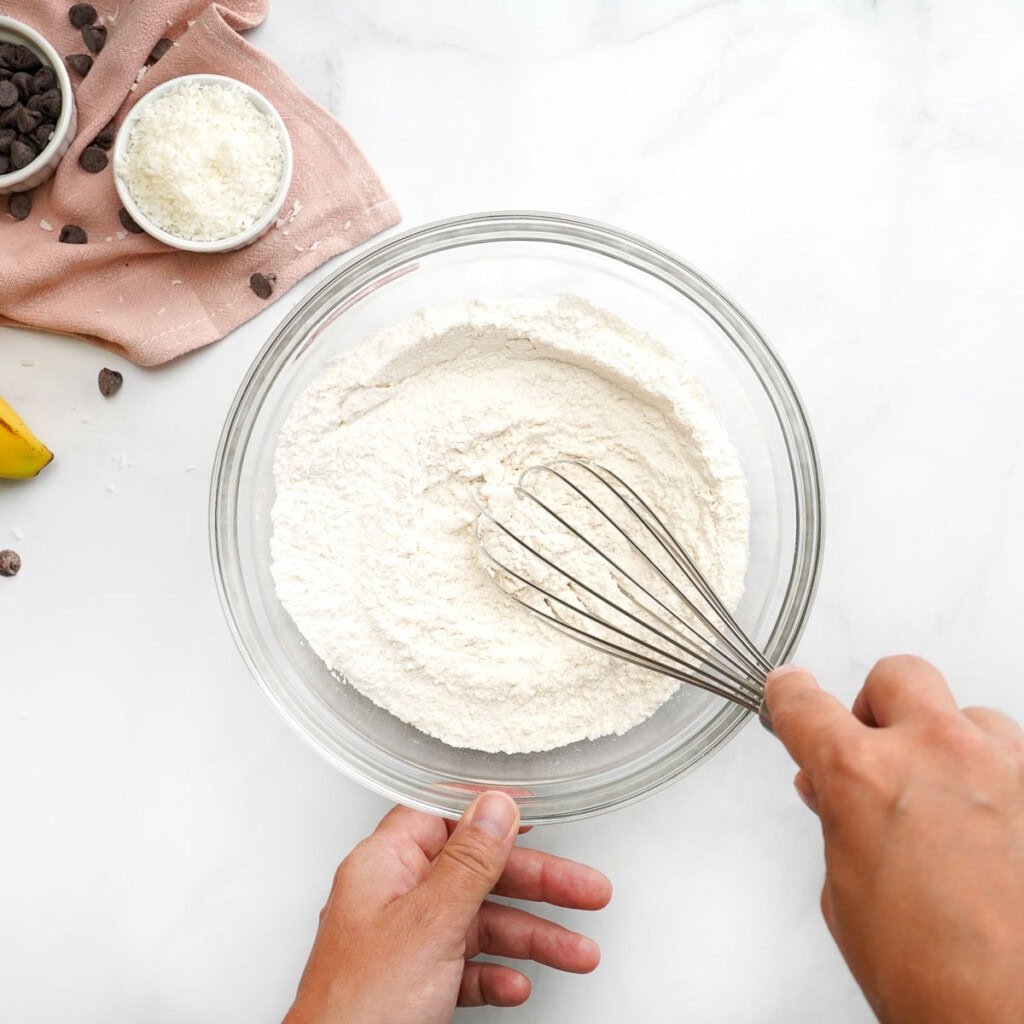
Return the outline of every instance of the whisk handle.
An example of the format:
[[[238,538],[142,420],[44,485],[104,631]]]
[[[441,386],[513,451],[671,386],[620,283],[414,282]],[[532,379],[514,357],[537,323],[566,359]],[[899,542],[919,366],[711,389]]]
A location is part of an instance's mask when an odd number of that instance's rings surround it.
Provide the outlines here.
[[[774,730],[770,711],[766,702],[762,701],[758,714],[759,720],[762,726],[770,733],[774,736]]]

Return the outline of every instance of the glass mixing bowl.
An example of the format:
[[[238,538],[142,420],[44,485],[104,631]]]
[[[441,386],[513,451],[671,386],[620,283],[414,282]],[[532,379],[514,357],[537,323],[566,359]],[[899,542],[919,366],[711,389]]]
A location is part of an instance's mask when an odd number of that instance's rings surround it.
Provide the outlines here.
[[[506,788],[517,796],[524,822],[543,823],[594,815],[636,800],[682,776],[722,747],[753,716],[736,706],[683,685],[654,715],[628,732],[540,753],[504,755],[450,747],[389,715],[331,673],[307,644],[276,597],[270,566],[271,510],[275,495],[272,465],[279,431],[295,400],[332,357],[424,307],[488,298],[576,293],[672,345],[704,383],[739,452],[748,482],[751,507],[750,563],[737,619],[774,662],[787,659],[802,633],[817,582],[822,548],[822,502],[819,466],[807,418],[785,369],[754,325],[713,283],[670,253],[636,236],[604,225],[562,215],[501,212],[455,218],[396,235],[340,269],[290,314],[261,351],[234,400],[219,444],[211,491],[211,539],[214,569],[226,616],[242,655],[268,698],[297,733],[334,766],[388,798],[431,812],[459,816],[480,787]]]

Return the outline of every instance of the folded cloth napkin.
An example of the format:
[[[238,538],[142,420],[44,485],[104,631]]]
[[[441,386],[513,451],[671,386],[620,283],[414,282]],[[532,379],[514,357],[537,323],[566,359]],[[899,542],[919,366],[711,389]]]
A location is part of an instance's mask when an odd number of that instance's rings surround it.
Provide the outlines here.
[[[218,339],[267,306],[248,286],[252,272],[276,273],[276,297],[328,258],[350,248],[399,221],[398,209],[349,135],[326,111],[304,95],[278,66],[237,34],[260,23],[267,14],[268,0],[230,0],[214,4],[196,0],[103,0],[95,4],[108,39],[84,80],[72,73],[78,107],[79,132],[53,178],[31,192],[33,208],[27,220],[14,221],[0,196],[0,323],[68,333],[116,350],[140,365],[156,365]],[[274,227],[251,247],[227,254],[193,254],[171,249],[144,234],[128,234],[121,225],[111,165],[98,174],[87,173],[78,163],[80,153],[114,117],[119,124],[128,108],[148,90],[172,78],[191,73],[217,73],[241,80],[264,94],[283,116],[295,151],[292,190]],[[80,33],[70,24],[67,0],[19,0],[11,13],[43,34],[61,55],[87,52]],[[84,245],[58,243],[60,228],[68,223],[84,227],[89,239]],[[166,36],[175,43],[151,68],[146,61],[157,42]]]

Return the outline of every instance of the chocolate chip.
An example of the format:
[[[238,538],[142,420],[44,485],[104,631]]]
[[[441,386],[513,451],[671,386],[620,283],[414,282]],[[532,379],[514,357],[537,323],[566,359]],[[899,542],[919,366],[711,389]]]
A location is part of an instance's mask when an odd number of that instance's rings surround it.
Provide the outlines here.
[[[10,80],[11,84],[15,85],[22,100],[24,100],[35,93],[32,87],[33,77],[30,73],[23,71],[12,73]]]
[[[59,242],[69,244],[85,244],[87,241],[87,234],[80,226],[74,225],[65,225],[61,230],[59,236]]]
[[[71,25],[78,29],[80,29],[95,22],[97,15],[97,11],[93,5],[85,3],[79,3],[72,6],[69,11],[69,18]]]
[[[42,68],[42,63],[36,55],[29,47],[19,44],[7,44],[2,49],[2,54],[6,66],[13,71],[23,71],[34,72]]]
[[[16,84],[11,80],[9,81],[0,81],[0,107],[8,108],[13,106],[19,102],[19,90]]]
[[[32,134],[32,138],[36,145],[42,149],[48,145],[52,138],[56,127],[54,123],[47,122],[40,125]]]
[[[92,145],[96,146],[104,150],[109,150],[113,145],[116,135],[116,126],[112,119],[101,131],[93,141]]]
[[[102,368],[98,375],[98,384],[100,392],[104,397],[110,397],[120,390],[123,383],[123,375],[121,372],[107,368]]]
[[[56,95],[49,93],[43,95],[38,106],[39,112],[45,117],[55,121],[60,115],[62,108],[62,101],[59,93]]]
[[[28,135],[37,128],[42,121],[42,114],[31,110],[27,108],[23,108],[18,115],[16,124],[20,133],[24,135]]]
[[[121,207],[118,213],[119,220],[125,230],[133,234],[142,233],[144,229],[134,220],[126,208]]]
[[[57,79],[53,70],[48,67],[43,67],[33,76],[31,88],[33,92],[38,94],[47,92],[58,87]]]
[[[0,576],[9,577],[15,576],[20,570],[22,562],[18,553],[10,549],[0,550]]]
[[[175,44],[168,38],[162,37],[153,48],[148,58],[146,63],[152,65],[161,59],[170,49]]]
[[[107,30],[105,26],[99,25],[85,25],[81,30],[83,40],[88,50],[93,54],[99,54],[105,46],[107,35]]]
[[[257,296],[264,300],[269,298],[273,293],[276,280],[276,273],[270,273],[266,274],[257,272],[252,274],[250,278],[250,287]]]
[[[65,62],[69,68],[79,76],[83,78],[88,74],[93,64],[93,58],[87,54],[73,54],[65,57]]]
[[[15,128],[18,115],[23,108],[22,104],[18,103],[13,106],[1,111],[0,112],[0,128]]]
[[[11,168],[10,159],[6,154],[0,154],[0,175],[8,174]]]
[[[10,151],[10,161],[13,169],[19,170],[27,166],[34,160],[37,155],[33,148],[19,139],[17,139],[11,144]]]
[[[31,212],[32,206],[31,196],[25,192],[18,192],[10,195],[8,201],[9,212],[13,219],[18,221],[26,219]]]
[[[108,164],[108,158],[106,153],[101,148],[91,145],[84,149],[79,158],[79,162],[82,168],[90,173],[97,173],[105,169]]]
[[[17,133],[15,128],[4,128],[0,130],[0,154],[5,154],[9,153],[10,145],[15,140]]]

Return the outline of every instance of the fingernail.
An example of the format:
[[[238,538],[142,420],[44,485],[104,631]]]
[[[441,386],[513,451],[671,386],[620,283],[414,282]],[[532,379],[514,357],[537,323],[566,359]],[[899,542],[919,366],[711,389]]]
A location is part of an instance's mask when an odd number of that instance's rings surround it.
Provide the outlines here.
[[[808,669],[792,664],[785,664],[774,669],[768,674],[768,679],[779,679],[791,674],[801,673],[813,677],[813,675]]]
[[[504,839],[512,829],[517,819],[516,806],[510,797],[500,792],[490,792],[482,795],[473,807],[470,823],[498,839]]]
[[[779,681],[789,676],[799,674],[807,676],[813,681],[814,679],[813,674],[806,669],[799,666],[786,664],[778,667],[768,674],[765,685],[765,689],[766,695],[770,688],[774,687]]]

